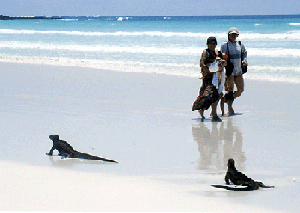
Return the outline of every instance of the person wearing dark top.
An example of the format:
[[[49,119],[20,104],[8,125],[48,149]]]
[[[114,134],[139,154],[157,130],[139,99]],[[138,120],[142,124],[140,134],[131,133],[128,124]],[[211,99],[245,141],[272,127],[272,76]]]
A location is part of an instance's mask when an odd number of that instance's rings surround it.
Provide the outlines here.
[[[217,115],[217,110],[216,112],[218,101],[221,95],[218,90],[218,88],[213,83],[213,76],[217,77],[219,82],[219,76],[222,76],[223,69],[227,62],[219,57],[219,52],[216,48],[217,43],[217,39],[214,37],[209,37],[207,40],[207,44],[208,48],[203,51],[200,61],[201,72],[203,76],[202,79],[203,80],[202,85],[200,89],[199,95],[195,102],[194,102],[192,110],[198,110],[203,120],[204,118],[204,110],[205,110],[212,106],[212,111],[211,113],[212,117],[212,121],[222,121]]]

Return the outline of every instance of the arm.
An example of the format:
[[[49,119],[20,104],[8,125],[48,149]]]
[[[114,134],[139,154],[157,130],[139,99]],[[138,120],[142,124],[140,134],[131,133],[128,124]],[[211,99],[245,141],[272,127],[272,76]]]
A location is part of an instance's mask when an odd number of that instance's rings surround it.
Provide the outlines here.
[[[247,66],[247,51],[244,45],[244,44],[241,43],[241,53],[242,67]]]
[[[200,62],[200,66],[202,70],[201,69],[203,76],[204,77],[208,74],[210,73],[209,69],[206,65],[205,63],[206,59],[206,50],[204,50],[201,56]]]
[[[222,56],[221,57],[220,54],[223,55],[222,54],[221,51],[219,51],[216,49],[216,53],[218,57],[220,57],[219,61],[218,59],[217,61],[218,65],[218,72],[222,72],[224,67],[227,65],[227,61],[223,59],[222,60]],[[220,53],[221,54],[218,53],[220,52]]]
[[[222,72],[223,68],[227,65],[227,61],[222,59],[221,58],[218,62],[218,69],[219,67],[218,72]]]
[[[227,42],[224,42],[221,46],[221,53],[225,53],[228,54],[227,47]]]
[[[230,60],[228,51],[227,47],[228,47],[227,43],[229,42],[224,42],[221,46],[221,51],[222,55],[224,52],[227,56],[225,60],[223,58],[222,61],[222,70],[226,65],[227,67],[227,61]]]

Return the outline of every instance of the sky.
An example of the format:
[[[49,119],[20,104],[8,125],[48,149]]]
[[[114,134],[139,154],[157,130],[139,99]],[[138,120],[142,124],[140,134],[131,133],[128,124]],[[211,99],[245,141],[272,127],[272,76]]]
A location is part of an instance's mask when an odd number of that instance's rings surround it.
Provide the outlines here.
[[[300,0],[0,0],[0,15],[19,16],[37,16],[41,15],[48,16],[94,16],[98,15],[105,16],[197,16],[232,15],[265,15],[300,14]]]

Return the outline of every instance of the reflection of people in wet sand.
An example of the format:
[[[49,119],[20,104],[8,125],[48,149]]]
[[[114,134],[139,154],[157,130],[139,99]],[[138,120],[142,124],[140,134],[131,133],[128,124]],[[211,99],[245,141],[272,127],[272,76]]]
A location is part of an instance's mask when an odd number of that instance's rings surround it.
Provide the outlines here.
[[[53,146],[47,155],[53,155],[53,151],[56,150],[58,150],[59,154],[59,156],[71,158],[79,158],[93,160],[100,160],[108,162],[113,162],[117,163],[116,161],[96,156],[92,156],[92,155],[86,153],[82,153],[75,150],[74,150],[72,146],[65,141],[59,139],[59,135],[50,135],[49,137],[53,142]]]
[[[231,119],[228,119],[228,122],[216,123],[208,123],[208,125],[204,122],[200,122],[198,126],[192,126],[192,132],[194,139],[198,144],[198,149],[200,153],[199,165],[199,169],[204,170],[216,170],[218,171],[226,169],[227,160],[229,157],[238,159],[239,167],[243,167],[243,164],[245,160],[244,154],[242,150],[243,138],[242,133],[238,127],[232,125]],[[207,127],[211,125],[211,129]]]
[[[227,122],[227,126],[226,130],[224,127],[222,130],[225,131],[220,134],[223,136],[224,143],[223,141],[223,149],[227,151],[224,151],[224,167],[228,166],[227,165],[227,159],[232,158],[234,158],[238,160],[238,167],[243,167],[243,162],[244,164],[245,158],[243,151],[242,153],[243,143],[243,135],[240,129],[232,124],[233,119],[228,119]]]
[[[214,163],[215,165],[217,170],[222,170],[222,163],[219,159],[222,154],[218,148],[219,148],[219,131],[217,127],[217,123],[213,123],[212,130],[209,129],[203,122],[199,123],[200,127],[196,127],[194,126],[192,127],[192,131],[194,139],[198,144],[198,150],[200,153],[199,165],[199,169],[204,170],[210,169],[210,166],[211,168]],[[213,159],[213,158],[215,157],[216,158],[215,163]],[[221,128],[223,127],[223,123],[221,123]]]
[[[228,161],[228,168],[227,172],[225,176],[225,181],[227,185],[233,184],[235,185],[246,186],[242,188],[240,188],[227,186],[221,185],[211,185],[217,188],[224,188],[228,190],[241,191],[250,191],[259,189],[259,187],[266,188],[272,188],[275,186],[267,186],[265,185],[261,182],[255,181],[244,174],[238,171],[235,166],[235,162],[231,157]]]

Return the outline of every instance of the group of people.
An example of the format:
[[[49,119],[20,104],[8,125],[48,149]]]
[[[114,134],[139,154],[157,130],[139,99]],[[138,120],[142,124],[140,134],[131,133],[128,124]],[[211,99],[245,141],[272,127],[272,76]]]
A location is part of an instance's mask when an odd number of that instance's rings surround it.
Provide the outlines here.
[[[228,34],[228,40],[221,45],[221,51],[216,50],[217,40],[214,36],[207,39],[207,48],[203,52],[200,60],[200,64],[203,82],[198,97],[194,102],[192,110],[198,110],[203,120],[204,118],[204,110],[207,110],[211,105],[212,109],[211,113],[212,121],[222,121],[217,114],[217,107],[219,100],[222,113],[224,117],[224,103],[227,103],[228,107],[228,116],[236,115],[232,106],[235,98],[239,97],[244,90],[244,82],[243,75],[247,70],[247,52],[245,46],[239,41],[236,40],[239,35],[239,30],[234,27],[229,29]],[[223,89],[227,92],[224,96],[223,94]],[[236,87],[236,91],[234,91],[234,84]]]

